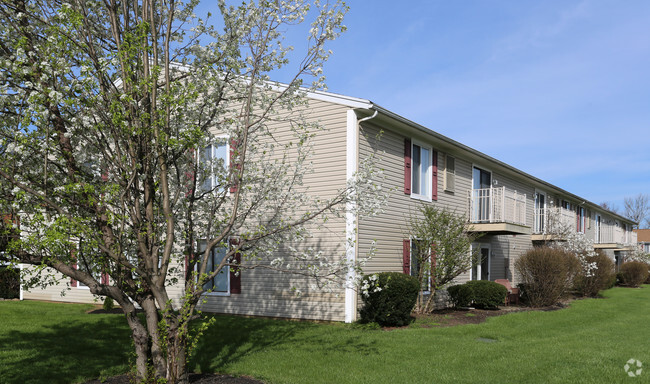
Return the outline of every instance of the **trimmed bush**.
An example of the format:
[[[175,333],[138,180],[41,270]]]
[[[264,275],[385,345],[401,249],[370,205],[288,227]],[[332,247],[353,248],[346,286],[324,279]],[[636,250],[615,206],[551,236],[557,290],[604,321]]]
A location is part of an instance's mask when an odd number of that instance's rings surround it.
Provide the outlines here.
[[[620,268],[620,272],[623,284],[632,287],[637,287],[645,282],[648,277],[648,265],[642,262],[636,261],[630,261],[622,264]]]
[[[471,305],[474,295],[472,287],[465,284],[461,284],[457,285],[454,285],[447,288],[448,293],[452,304],[455,308],[463,307],[467,307]]]
[[[597,296],[600,291],[606,289],[611,288],[616,282],[615,266],[613,261],[606,255],[598,250],[596,255],[591,257],[587,257],[586,261],[590,263],[596,263],[597,268],[591,271],[591,276],[585,276],[584,272],[579,273],[574,280],[574,288],[579,295],[586,296]]]
[[[0,267],[0,298],[7,299],[11,299],[18,298],[20,291],[20,281],[19,270],[17,269],[5,267]]]
[[[566,294],[573,285],[573,280],[580,269],[580,264],[576,257],[569,253],[560,249],[545,247],[538,247],[531,250],[515,261],[515,268],[521,279],[520,288],[522,292],[522,298],[534,307],[554,305]]]
[[[508,292],[506,287],[492,281],[482,280],[477,280],[473,281],[470,281],[464,284],[470,287],[473,293],[473,307],[484,309],[491,308],[496,308],[500,305],[504,304],[506,296]]]
[[[382,272],[377,275],[377,280],[373,281],[372,275],[366,275],[363,279],[363,284],[367,284],[371,287],[368,291],[368,295],[361,294],[363,306],[360,310],[360,315],[361,321],[366,323],[375,322],[383,326],[401,326],[409,324],[411,320],[411,313],[415,305],[420,289],[420,285],[417,278],[406,274],[395,272]],[[373,289],[378,286],[381,289]]]
[[[115,305],[114,306],[114,301],[110,296],[109,298],[108,296],[104,298],[103,305],[103,309],[108,312],[114,309]]]

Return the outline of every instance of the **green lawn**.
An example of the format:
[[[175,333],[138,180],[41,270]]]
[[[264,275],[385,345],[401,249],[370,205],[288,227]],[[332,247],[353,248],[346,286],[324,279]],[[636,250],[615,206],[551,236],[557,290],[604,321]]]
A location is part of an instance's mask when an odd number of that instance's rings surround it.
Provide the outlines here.
[[[192,370],[248,375],[273,383],[457,383],[461,382],[530,383],[631,383],[650,382],[650,285],[640,289],[615,288],[604,293],[605,299],[577,300],[568,308],[560,311],[516,313],[488,319],[487,323],[446,328],[407,328],[393,331],[363,330],[341,324],[327,324],[218,316],[215,325],[207,331],[191,361]],[[79,305],[0,301],[0,383],[26,383],[76,382],[103,375],[107,376],[128,370],[130,351],[129,333],[121,315],[85,315],[88,306]],[[632,357],[644,363],[642,375],[633,379],[626,374],[623,366]]]

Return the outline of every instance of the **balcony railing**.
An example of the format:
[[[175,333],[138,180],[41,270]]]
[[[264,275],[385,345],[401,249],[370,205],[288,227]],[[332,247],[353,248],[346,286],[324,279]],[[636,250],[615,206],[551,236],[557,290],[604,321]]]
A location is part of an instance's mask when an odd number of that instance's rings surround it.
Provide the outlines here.
[[[600,233],[597,230],[596,235],[595,244],[621,244],[629,246],[637,244],[637,234],[631,231],[627,231],[620,227],[605,224],[601,224]]]
[[[569,229],[575,230],[576,224],[576,213],[570,210],[556,207],[552,208],[539,208],[535,210],[535,219],[533,233],[538,234],[559,234],[564,232]]]
[[[526,225],[526,195],[503,187],[494,188],[474,189],[470,191],[469,202],[470,200],[470,221],[473,223],[509,223],[521,225]]]

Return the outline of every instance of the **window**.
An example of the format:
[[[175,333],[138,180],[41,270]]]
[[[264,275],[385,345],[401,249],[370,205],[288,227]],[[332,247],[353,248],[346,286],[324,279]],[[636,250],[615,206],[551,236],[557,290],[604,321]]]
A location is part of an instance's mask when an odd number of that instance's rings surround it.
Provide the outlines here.
[[[534,203],[535,205],[534,210],[535,208],[534,216],[535,214],[534,231],[536,233],[545,233],[546,219],[546,195],[542,192],[535,191],[535,199]]]
[[[101,284],[108,284],[109,280],[109,275],[103,272],[99,262],[99,249],[90,242],[84,239],[80,239],[77,250],[73,251],[76,261],[74,265],[75,269],[85,272],[91,275],[95,280]],[[83,288],[89,289],[83,282],[72,279],[70,282],[72,287]]]
[[[444,187],[445,191],[454,192],[455,188],[455,158],[449,155],[445,155],[445,174]]]
[[[428,199],[430,195],[431,181],[430,173],[431,171],[431,153],[430,149],[413,143],[412,157],[413,161],[412,166],[412,194],[421,196]]]
[[[585,209],[582,207],[578,207],[576,208],[577,226],[577,232],[582,233],[586,232],[585,231]]]
[[[219,273],[209,280],[204,283],[203,288],[210,293],[218,293],[225,294],[229,293],[229,266],[224,266],[219,272]],[[213,272],[220,264],[228,252],[226,247],[215,247],[210,252],[207,261],[206,273],[209,274]],[[202,256],[205,250],[206,242],[201,240],[198,247],[199,254]],[[197,262],[196,268],[200,267]]]
[[[425,260],[420,260],[420,256],[418,244],[420,241],[413,239],[403,239],[403,273],[408,274],[419,279],[419,275],[421,266],[421,261],[425,263],[430,263],[431,257],[431,250],[428,248],[428,255],[426,255]],[[425,292],[429,292],[431,288],[431,272],[432,268],[427,268],[429,269],[422,272],[424,273],[423,284],[421,290]],[[435,255],[434,257],[434,266],[435,264]]]
[[[202,186],[204,191],[210,191],[218,189],[223,177],[220,179],[219,174],[224,175],[224,172],[229,165],[229,158],[228,154],[229,150],[227,141],[224,137],[224,141],[210,144],[203,149],[200,158],[201,165],[205,173]]]
[[[203,288],[211,294],[220,295],[241,294],[241,271],[236,268],[232,268],[226,265],[211,279],[203,284]],[[214,271],[220,264],[226,256],[228,252],[228,247],[221,246],[213,248],[208,256],[206,270],[208,274]],[[238,265],[241,263],[241,255],[239,251],[231,256],[230,263]],[[206,241],[204,240],[198,242],[197,253],[202,256],[206,246]],[[232,238],[228,243],[231,248],[236,247],[239,243],[237,239]],[[198,269],[199,265],[198,261],[194,268]],[[186,260],[186,268],[188,262]]]
[[[410,139],[406,138],[404,142],[404,193],[416,198],[428,201],[437,200],[438,187],[437,182],[437,152],[431,148],[417,143],[412,143]]]

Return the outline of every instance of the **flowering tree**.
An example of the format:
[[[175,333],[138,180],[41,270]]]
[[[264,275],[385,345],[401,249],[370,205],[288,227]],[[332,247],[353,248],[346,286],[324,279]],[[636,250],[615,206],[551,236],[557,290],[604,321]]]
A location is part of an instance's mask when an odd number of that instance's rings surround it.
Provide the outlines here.
[[[444,207],[440,209],[433,205],[422,203],[417,214],[412,213],[409,219],[410,236],[413,240],[411,268],[415,267],[423,291],[430,291],[428,296],[420,294],[417,301],[415,311],[419,313],[426,313],[434,309],[434,296],[437,289],[450,283],[457,277],[471,269],[478,260],[478,249],[471,253],[471,244],[483,234],[469,231],[467,217],[448,210]],[[412,265],[414,260],[416,265]]]
[[[192,13],[197,0],[184,3],[172,0],[92,1],[19,0],[0,3],[0,74],[2,123],[0,129],[0,205],[5,218],[1,222],[0,245],[5,261],[34,265],[23,281],[28,285],[52,283],[62,274],[87,286],[92,294],[111,297],[121,306],[132,331],[138,374],[142,380],[148,374],[174,382],[187,382],[188,326],[208,282],[227,266],[240,275],[250,268],[268,268],[310,276],[322,282],[335,281],[352,267],[339,259],[296,245],[308,236],[311,223],[339,213],[347,205],[362,211],[376,206],[377,198],[361,199],[378,190],[365,167],[342,189],[322,198],[306,192],[302,177],[310,171],[311,138],[321,129],[307,119],[308,108],[301,85],[311,77],[311,89],[323,88],[322,66],[329,54],[324,44],[340,35],[345,6],[339,3],[321,5],[304,1],[249,1],[234,7],[218,1],[220,32]],[[283,32],[309,18],[313,20],[307,36],[308,47],[293,77],[284,85],[269,82],[269,72],[289,65],[288,55],[292,48],[283,43]],[[180,304],[175,304],[167,288],[181,283],[184,291]],[[216,265],[210,255],[215,248],[227,250]],[[136,315],[136,303],[144,310],[144,321]],[[284,245],[294,252],[277,252]]]
[[[597,268],[597,263],[589,260],[597,255],[595,250],[593,241],[588,238],[585,233],[577,232],[573,223],[562,219],[560,208],[556,209],[549,209],[547,213],[548,223],[548,233],[552,239],[557,239],[550,244],[551,247],[562,249],[570,254],[575,255],[580,263],[582,276],[591,277]]]

